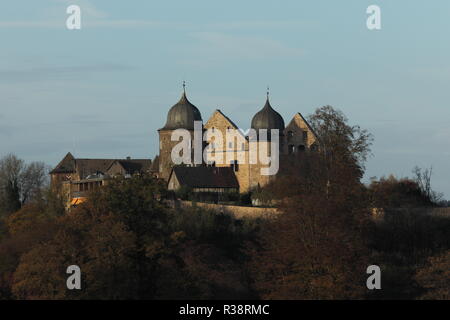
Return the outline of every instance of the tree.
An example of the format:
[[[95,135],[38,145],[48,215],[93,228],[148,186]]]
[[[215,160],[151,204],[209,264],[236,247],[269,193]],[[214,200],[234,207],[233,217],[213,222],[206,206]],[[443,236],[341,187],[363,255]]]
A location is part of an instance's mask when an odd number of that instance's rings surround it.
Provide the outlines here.
[[[365,297],[365,271],[369,254],[364,234],[369,225],[370,208],[366,191],[360,180],[364,171],[364,162],[370,153],[371,135],[360,127],[348,125],[346,116],[329,106],[316,109],[316,113],[309,117],[311,125],[318,136],[320,147],[318,152],[301,153],[281,159],[284,163],[275,181],[265,187],[278,201],[278,207],[283,213],[265,224],[256,241],[248,246],[251,258],[249,266],[254,278],[254,287],[261,297],[267,299],[356,299]]]
[[[429,206],[432,204],[429,198],[422,190],[419,184],[415,181],[409,178],[397,179],[395,176],[391,175],[387,178],[383,177],[377,180],[373,177],[368,189],[372,203],[375,208],[391,208],[420,207]]]
[[[55,217],[48,213],[45,207],[40,204],[32,204],[25,204],[20,210],[10,215],[4,219],[4,234],[0,241],[0,299],[12,298],[12,292],[11,290],[12,286],[14,272],[19,264],[21,257],[36,245],[50,240],[54,236],[54,232],[56,228],[56,224]]]
[[[320,108],[316,109],[315,113],[308,117],[309,122],[315,132],[318,136],[320,145],[323,152],[331,159],[334,157],[340,157],[344,158],[351,164],[358,166],[363,172],[364,168],[364,164],[371,152],[370,148],[373,141],[373,136],[366,130],[357,125],[352,126],[348,124],[348,118],[340,111],[328,105]]]
[[[450,300],[450,250],[445,251],[447,252],[429,258],[426,266],[418,270],[415,277],[417,282],[426,290],[425,293],[420,296],[420,299],[427,299]]]
[[[426,169],[422,169],[417,166],[413,168],[414,180],[418,185],[421,191],[428,200],[434,204],[437,204],[443,200],[443,194],[437,192],[432,189],[431,182],[432,175],[433,169],[432,167]]]
[[[301,154],[287,171],[268,187],[279,200],[278,206],[283,214],[265,224],[256,242],[249,246],[251,261],[249,265],[253,277],[255,289],[263,299],[356,299],[365,297],[365,268],[369,265],[367,261],[368,252],[364,235],[368,225],[370,212],[364,188],[359,181],[359,170],[345,162],[334,160],[329,172],[322,170],[327,161],[319,154]]]
[[[21,299],[175,299],[248,297],[248,291],[239,258],[240,248],[245,237],[243,224],[237,224],[232,218],[199,209],[175,210],[166,207],[161,200],[165,191],[160,181],[145,175],[128,179],[113,179],[109,184],[90,195],[89,200],[63,216],[53,215],[54,226],[44,239],[33,234],[28,218],[32,214],[35,219],[44,216],[43,212],[52,212],[47,202],[39,203],[45,207],[32,209],[27,205],[7,219],[12,242],[17,241],[20,235],[28,235],[27,250],[3,250],[0,244],[0,255],[7,258],[14,257],[5,267],[5,285],[12,293],[13,297]],[[82,273],[82,291],[66,289],[66,268],[73,264],[78,265]],[[45,225],[36,225],[35,229],[46,232]]]
[[[0,205],[1,213],[5,213],[7,214],[12,213],[20,209],[21,204],[20,193],[21,176],[23,172],[24,166],[24,162],[13,155],[8,155],[0,160],[0,192],[1,198]]]
[[[45,164],[38,162],[34,162],[27,164],[22,160],[18,158],[15,155],[11,154],[0,159],[0,214],[9,214],[15,212],[24,204],[40,197],[42,189],[48,184],[48,169]]]
[[[66,216],[59,218],[57,231],[49,241],[39,243],[28,252],[22,255],[18,266],[13,277],[12,291],[15,297],[20,299],[132,299],[137,297],[138,282],[134,270],[134,263],[133,258],[136,248],[135,237],[118,218],[110,214],[95,216],[93,212],[86,208],[78,210]],[[82,290],[68,290],[65,283],[68,276],[65,271],[69,265],[77,265],[81,268],[82,276]]]

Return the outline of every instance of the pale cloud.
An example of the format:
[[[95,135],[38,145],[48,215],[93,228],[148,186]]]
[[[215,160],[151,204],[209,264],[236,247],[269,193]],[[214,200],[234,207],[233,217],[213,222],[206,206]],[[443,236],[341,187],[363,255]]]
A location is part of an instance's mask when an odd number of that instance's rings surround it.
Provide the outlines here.
[[[176,28],[184,28],[187,26],[174,23],[165,23],[157,21],[147,20],[114,20],[102,19],[82,18],[82,29],[91,28],[151,28],[155,27]],[[0,21],[0,28],[45,28],[66,30],[66,24],[64,18],[59,20],[36,20],[4,21]]]
[[[165,23],[159,21],[145,20],[109,20],[105,19],[99,20],[90,20],[82,25],[88,28],[94,27],[93,28],[99,27],[108,28],[108,27],[115,28],[135,28],[158,27],[174,27],[178,26],[177,24]]]
[[[99,9],[90,1],[88,0],[55,0],[56,2],[63,3],[67,7],[71,5],[79,5],[82,11],[82,15],[85,15],[89,17],[96,18],[105,18],[108,16],[107,12]]]
[[[51,79],[66,79],[94,73],[120,71],[124,71],[133,69],[133,67],[127,65],[117,64],[100,63],[98,64],[71,66],[60,66],[42,67],[20,68],[0,69],[0,82],[6,82],[8,83],[13,81],[24,82],[29,82],[46,80]]]
[[[296,21],[278,20],[256,20],[252,21],[233,21],[216,23],[208,24],[209,29],[229,29],[227,30],[242,29],[249,30],[254,29],[258,30],[265,29],[290,29],[307,28],[311,28],[317,26],[317,22],[309,21],[302,21],[294,20]]]
[[[196,32],[188,34],[196,40],[197,44],[194,43],[192,48],[186,51],[192,55],[187,58],[195,63],[216,62],[232,59],[248,60],[274,58],[297,57],[303,55],[303,50],[298,48],[292,48],[279,41],[267,37],[234,35],[216,32]]]
[[[446,127],[447,128],[441,128],[436,130],[435,134],[433,136],[433,140],[437,140],[435,141],[439,143],[443,143],[447,146],[450,146],[450,128]]]
[[[42,15],[37,19],[9,21],[0,21],[0,28],[37,28],[66,29],[66,20],[68,16],[66,12],[66,8],[71,5],[76,5],[80,6],[81,12],[82,29],[89,28],[151,28],[155,27],[174,28],[187,28],[193,25],[188,23],[170,22],[164,22],[152,20],[132,19],[111,19],[109,14],[104,10],[98,8],[90,0],[52,0],[55,4],[44,9]]]
[[[412,74],[421,78],[425,78],[429,80],[429,79],[442,80],[448,80],[450,76],[450,66],[440,65],[442,66],[436,67],[430,67],[432,66],[416,68],[412,69]]]
[[[59,21],[52,21],[40,20],[42,21],[34,20],[36,21],[31,20],[29,21],[22,20],[18,21],[0,21],[0,28],[66,28],[64,21],[63,22]]]

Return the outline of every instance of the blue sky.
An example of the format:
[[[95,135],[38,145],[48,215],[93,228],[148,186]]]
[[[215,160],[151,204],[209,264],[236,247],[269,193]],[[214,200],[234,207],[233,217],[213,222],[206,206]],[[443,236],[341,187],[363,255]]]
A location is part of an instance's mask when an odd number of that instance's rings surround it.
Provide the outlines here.
[[[296,111],[308,116],[318,107],[329,104],[343,111],[353,124],[359,124],[374,134],[373,156],[367,164],[367,177],[394,174],[400,177],[409,176],[414,165],[434,167],[433,187],[450,198],[450,59],[450,0],[421,1],[348,0],[344,1],[172,1],[50,0],[30,1],[16,0],[0,3],[0,157],[11,152],[29,161],[38,160],[54,165],[69,151],[80,157],[153,157],[157,153],[158,141],[156,130],[164,124],[168,109],[180,98],[182,80],[186,80],[189,99],[200,109],[205,121],[217,107],[243,128],[248,128],[252,117],[264,104],[267,84],[271,89],[271,103],[288,122]],[[382,15],[382,30],[370,32],[366,27],[366,8],[372,4],[380,5]],[[66,8],[72,4],[80,5],[82,12],[82,30],[66,30]]]

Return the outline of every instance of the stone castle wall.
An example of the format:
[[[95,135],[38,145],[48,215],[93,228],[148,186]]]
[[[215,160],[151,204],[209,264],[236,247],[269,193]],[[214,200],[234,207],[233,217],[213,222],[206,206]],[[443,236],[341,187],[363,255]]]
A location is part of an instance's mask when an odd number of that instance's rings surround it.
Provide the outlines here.
[[[213,211],[219,214],[221,213],[229,215],[237,219],[250,218],[250,219],[275,217],[282,213],[276,208],[249,207],[233,205],[215,204],[197,202],[176,200],[175,202],[171,202],[171,206],[174,207],[189,208],[195,206]],[[450,219],[450,208],[419,208],[415,209],[410,209],[411,213],[420,212],[433,216],[445,217]],[[372,211],[372,218],[374,221],[381,222],[384,220],[384,209],[373,208]],[[393,210],[404,211],[404,209],[395,209]]]
[[[253,219],[258,218],[270,218],[281,213],[275,208],[248,207],[242,206],[230,205],[214,204],[188,201],[184,201],[178,200],[179,201],[172,202],[172,206],[176,208],[176,207],[187,208],[195,206],[199,207],[204,209],[213,211],[219,214],[221,213],[232,216],[237,219],[249,218]]]

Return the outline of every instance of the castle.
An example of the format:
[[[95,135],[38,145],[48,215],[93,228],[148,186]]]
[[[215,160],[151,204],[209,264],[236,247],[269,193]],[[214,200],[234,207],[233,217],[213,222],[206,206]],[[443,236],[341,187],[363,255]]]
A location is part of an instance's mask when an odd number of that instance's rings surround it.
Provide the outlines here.
[[[165,125],[158,130],[159,138],[159,154],[153,160],[147,159],[78,159],[69,154],[50,172],[52,185],[62,185],[70,205],[76,205],[84,200],[87,192],[106,184],[109,179],[118,175],[127,176],[135,174],[148,173],[166,181],[169,190],[176,190],[184,186],[188,187],[195,192],[212,192],[216,193],[231,192],[245,193],[257,187],[261,187],[269,183],[275,176],[261,174],[261,169],[268,166],[260,161],[254,162],[250,161],[250,143],[249,136],[244,134],[231,119],[220,110],[216,110],[204,125],[200,110],[188,100],[185,89],[183,90],[180,100],[169,109]],[[312,128],[300,113],[296,113],[286,127],[282,116],[271,106],[268,93],[264,107],[253,116],[250,127],[258,132],[262,129],[270,130],[275,129],[279,130],[279,155],[287,155],[302,152],[310,152],[318,149],[318,139]],[[199,165],[175,165],[172,160],[172,150],[180,142],[171,140],[175,130],[183,129],[190,133],[192,140],[194,140],[194,125],[196,121],[202,124],[202,131],[208,130],[214,132],[219,130],[224,138],[230,130],[238,133],[233,142],[224,140],[220,146],[212,141],[207,141],[200,146],[206,154],[206,162]],[[270,152],[270,139],[260,139],[257,143],[258,149],[264,147]],[[228,162],[218,162],[214,161],[219,155]]]

